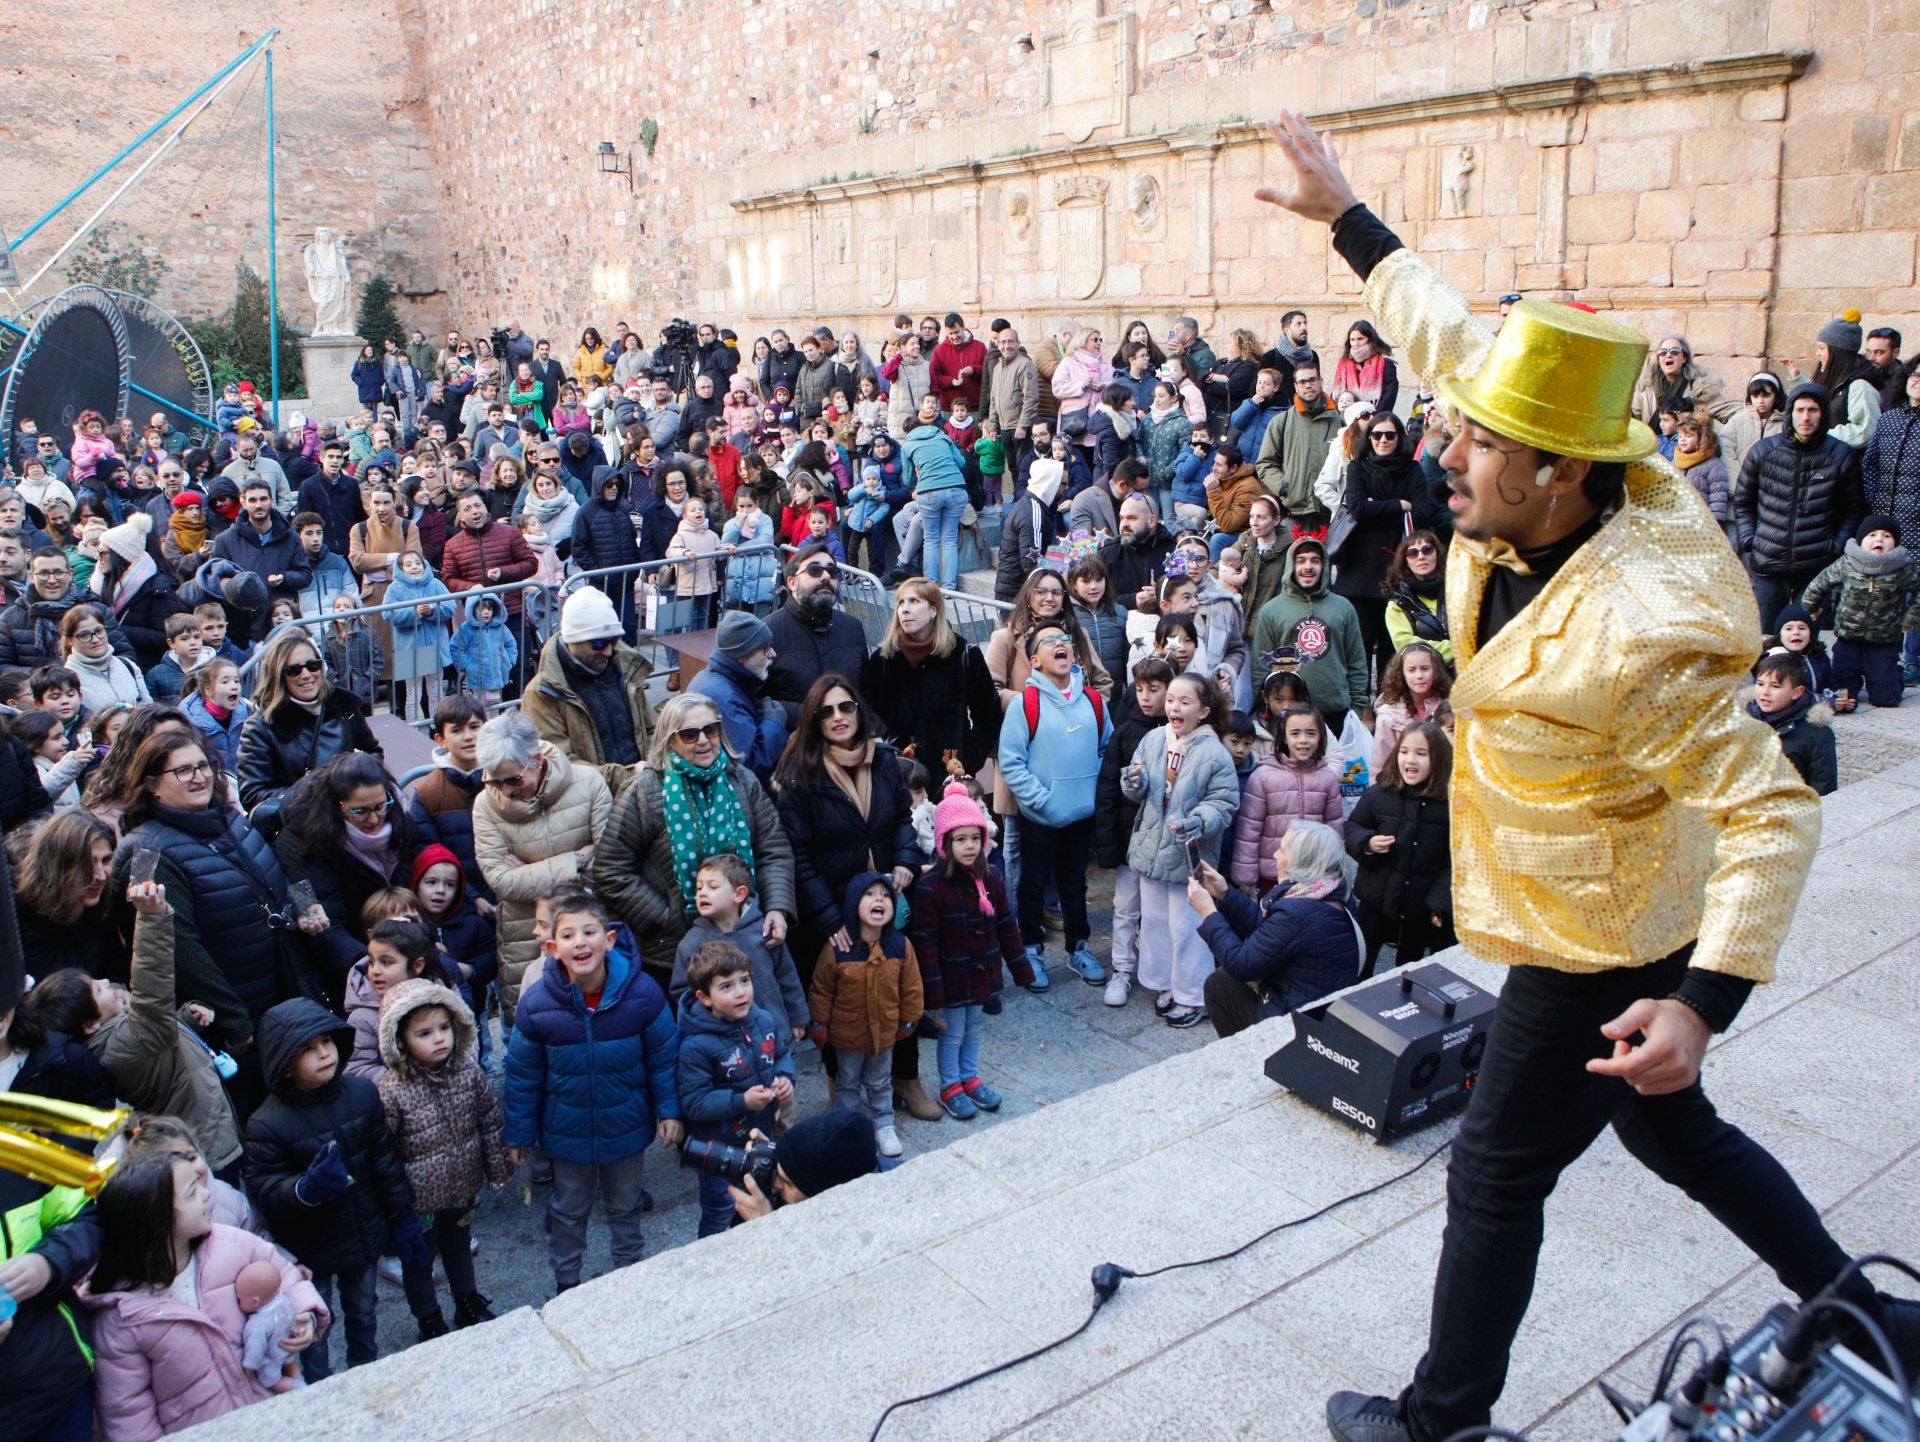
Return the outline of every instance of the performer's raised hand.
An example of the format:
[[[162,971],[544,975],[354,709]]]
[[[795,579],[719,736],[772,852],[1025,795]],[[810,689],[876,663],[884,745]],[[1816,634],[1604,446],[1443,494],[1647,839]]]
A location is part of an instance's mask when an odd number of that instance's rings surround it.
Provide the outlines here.
[[[1254,198],[1290,211],[1305,218],[1330,224],[1358,201],[1329,142],[1314,132],[1302,111],[1283,110],[1277,120],[1267,122],[1267,130],[1293,171],[1291,185],[1259,187]]]

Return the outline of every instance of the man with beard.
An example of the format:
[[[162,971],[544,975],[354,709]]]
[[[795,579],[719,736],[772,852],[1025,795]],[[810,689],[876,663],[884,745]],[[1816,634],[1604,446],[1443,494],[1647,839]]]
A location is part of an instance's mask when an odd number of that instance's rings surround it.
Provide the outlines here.
[[[664,453],[673,451],[681,428],[681,409],[670,382],[663,378],[656,378],[652,383],[652,399],[644,414],[643,423],[659,451]]]
[[[599,589],[585,585],[565,600],[558,629],[541,650],[538,670],[522,696],[521,709],[543,738],[576,763],[598,768],[616,798],[631,781],[636,767],[650,748],[655,717],[644,693],[651,663],[623,640],[623,623],[612,601]]]
[[[262,578],[271,598],[295,599],[312,579],[306,553],[285,517],[273,507],[271,482],[264,476],[253,476],[241,484],[242,517],[215,539],[212,554]]]
[[[221,472],[244,491],[249,481],[257,477],[266,483],[270,495],[270,503],[275,509],[290,510],[295,500],[295,494],[279,461],[263,453],[261,432],[254,427],[238,435],[235,444],[235,456]]]
[[[493,519],[483,494],[470,490],[460,497],[455,514],[458,529],[449,536],[444,547],[441,578],[450,593],[529,580],[539,567],[522,533],[511,524]],[[508,626],[519,632],[523,600],[520,588],[514,587],[501,595]],[[523,685],[526,672],[526,651],[521,649],[511,684],[516,691]]]
[[[787,602],[767,620],[775,654],[765,680],[765,694],[783,705],[789,730],[798,721],[800,705],[814,682],[827,672],[853,678],[859,675],[867,654],[864,629],[856,618],[838,610],[840,569],[827,547],[814,543],[797,550],[786,566]]]
[[[1920,1363],[1920,1305],[1879,1294],[1849,1260],[1779,1161],[1716,1111],[1699,1080],[1710,1037],[1732,1024],[1754,986],[1770,980],[1819,838],[1819,801],[1788,764],[1771,729],[1730,703],[1751,668],[1760,621],[1736,560],[1686,480],[1655,455],[1656,436],[1630,413],[1647,341],[1619,322],[1557,304],[1520,300],[1491,337],[1452,288],[1359,202],[1327,143],[1295,112],[1269,128],[1291,174],[1258,198],[1332,227],[1332,246],[1365,282],[1364,305],[1458,421],[1443,456],[1457,536],[1448,556],[1448,609],[1456,659],[1456,751],[1449,794],[1455,927],[1473,954],[1510,966],[1451,1160],[1427,1351],[1398,1399],[1339,1391],[1327,1403],[1329,1431],[1343,1442],[1431,1442],[1485,1431],[1533,1292],[1549,1194],[1612,1182],[1612,1168],[1567,1171],[1610,1125],[1629,1154],[1711,1213],[1803,1299],[1830,1287],[1881,1325],[1904,1360]],[[1628,1223],[1657,1250],[1656,1217],[1641,1206]],[[1610,1258],[1613,1287],[1632,1288],[1633,1263]]]
[[[767,785],[789,736],[784,706],[766,695],[767,678],[776,657],[772,632],[766,622],[746,611],[728,611],[720,619],[709,664],[692,679],[688,693],[711,699],[724,725],[726,745]]]
[[[1137,608],[1153,604],[1158,583],[1165,574],[1165,563],[1174,546],[1174,537],[1161,525],[1153,503],[1143,495],[1131,494],[1120,505],[1118,537],[1102,547],[1100,554],[1109,574],[1108,594],[1119,604]]]
[[[705,434],[708,420],[721,416],[722,407],[714,373],[702,370],[694,379],[690,397],[682,408],[676,443],[681,450],[687,450],[694,436]]]
[[[1882,393],[1882,410],[1899,409],[1907,404],[1906,398],[1895,386],[1896,374],[1901,366],[1900,352],[1903,341],[1900,331],[1889,327],[1879,327],[1867,332],[1861,353],[1871,368],[1867,376]]]
[[[345,470],[348,445],[336,436],[323,443],[319,472],[306,480],[300,488],[297,506],[299,511],[320,514],[324,520],[326,544],[330,551],[344,557],[348,552],[352,526],[365,519],[366,512],[359,485]]]
[[[1350,708],[1367,705],[1371,694],[1365,641],[1360,619],[1351,601],[1332,592],[1324,542],[1314,537],[1300,537],[1290,547],[1280,592],[1262,607],[1251,631],[1256,681],[1263,686],[1269,666],[1263,659],[1282,646],[1292,646],[1298,652],[1300,677],[1334,738],[1340,735]]]

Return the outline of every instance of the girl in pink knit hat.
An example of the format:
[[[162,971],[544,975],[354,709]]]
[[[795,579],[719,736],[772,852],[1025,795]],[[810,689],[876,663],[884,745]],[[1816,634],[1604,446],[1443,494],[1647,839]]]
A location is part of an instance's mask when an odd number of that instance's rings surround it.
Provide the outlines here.
[[[1003,961],[1023,987],[1035,979],[1002,878],[986,864],[987,821],[984,813],[961,781],[949,781],[934,814],[935,863],[920,881],[913,905],[914,947],[921,969],[927,1014],[938,1029],[939,1100],[950,1116],[963,1121],[1000,1107],[1001,1097],[979,1078],[979,1063],[985,1004],[999,994]]]

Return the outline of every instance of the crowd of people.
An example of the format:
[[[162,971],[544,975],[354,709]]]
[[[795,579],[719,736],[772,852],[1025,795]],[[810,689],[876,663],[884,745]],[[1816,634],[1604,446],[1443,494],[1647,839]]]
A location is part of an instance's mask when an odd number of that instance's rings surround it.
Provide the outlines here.
[[[14,1092],[137,1110],[123,1161],[97,1200],[2,1173],[0,1372],[22,1437],[149,1439],[328,1375],[327,1330],[340,1317],[350,1366],[374,1357],[378,1276],[391,1272],[424,1339],[490,1318],[471,1255],[474,1200],[525,1165],[546,1194],[554,1286],[576,1286],[596,1198],[621,1265],[640,1258],[649,1146],[780,1144],[776,1192],[789,1204],[901,1155],[895,1115],[966,1121],[1002,1105],[982,1066],[1007,981],[1035,992],[1077,978],[1119,1009],[1143,988],[1167,1026],[1235,1030],[1452,943],[1449,511],[1441,452],[1467,439],[1397,368],[1389,338],[1357,319],[1322,358],[1297,310],[1271,347],[1243,328],[1216,350],[1195,323],[1064,328],[1029,345],[1009,323],[900,315],[878,348],[824,326],[742,343],[730,329],[672,326],[651,351],[626,325],[584,331],[569,363],[519,328],[363,352],[356,416],[273,419],[251,386],[228,387],[208,436],[81,413],[68,437],[22,423],[0,492],[0,801],[31,988],[0,1019],[0,1085]],[[1729,389],[1674,335],[1654,346],[1633,405],[1749,569],[1767,637],[1747,704],[1817,791],[1836,785],[1832,714],[1899,703],[1920,639],[1920,568],[1901,544],[1920,524],[1920,383],[1896,333],[1843,315],[1818,333],[1810,379],[1788,363]],[[1005,618],[982,645],[961,638],[952,602],[965,529],[988,541]],[[672,608],[676,630],[711,630],[711,659],[687,682],[657,677],[640,643]],[[431,731],[435,766],[403,787],[368,722],[376,704]],[[758,1184],[702,1174],[700,1236],[772,1206]],[[879,644],[839,602],[855,558],[893,587]],[[795,1053],[816,1050],[833,1108],[798,1116]],[[1088,911],[1090,868],[1113,872],[1112,927],[1102,956]]]

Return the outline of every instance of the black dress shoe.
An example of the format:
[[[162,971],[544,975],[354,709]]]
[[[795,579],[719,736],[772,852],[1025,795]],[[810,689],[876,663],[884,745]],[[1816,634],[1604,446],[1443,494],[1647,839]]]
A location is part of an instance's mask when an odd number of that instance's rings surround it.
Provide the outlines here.
[[[1342,1390],[1330,1396],[1326,1409],[1329,1432],[1339,1442],[1412,1442],[1411,1432],[1399,1418],[1396,1404],[1392,1399]]]

